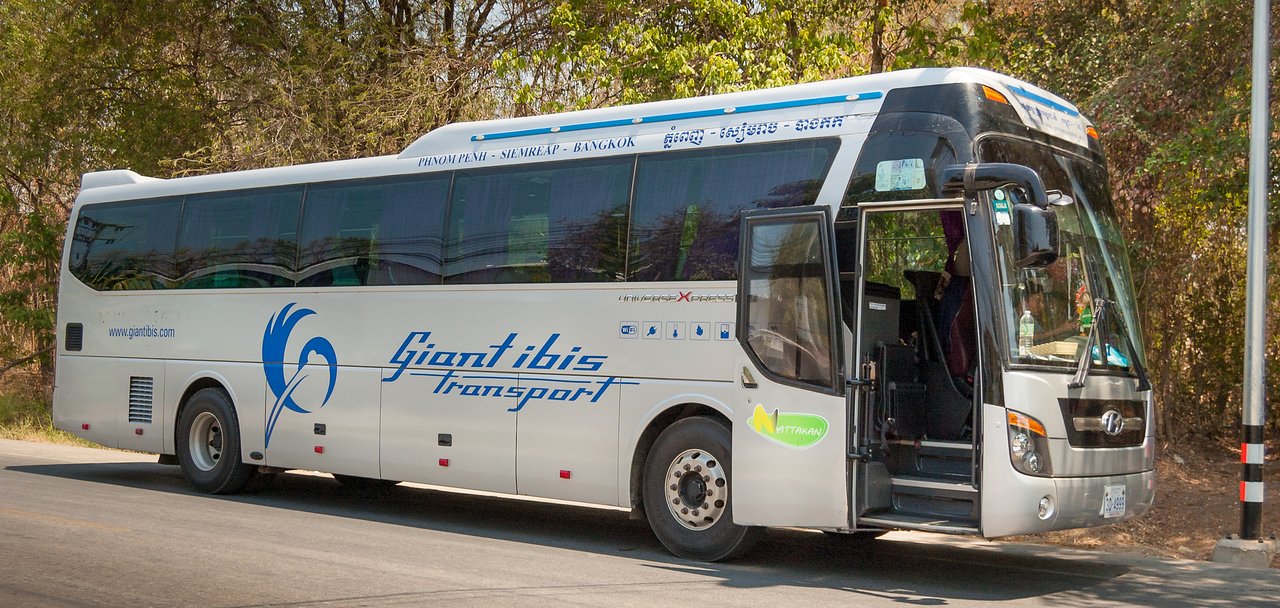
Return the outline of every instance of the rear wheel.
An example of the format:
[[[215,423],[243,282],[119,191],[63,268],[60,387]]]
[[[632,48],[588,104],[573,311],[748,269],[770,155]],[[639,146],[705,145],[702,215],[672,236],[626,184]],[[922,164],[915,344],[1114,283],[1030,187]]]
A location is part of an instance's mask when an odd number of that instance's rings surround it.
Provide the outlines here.
[[[207,388],[198,391],[190,397],[181,413],[175,439],[179,464],[190,486],[201,492],[217,494],[235,493],[244,489],[256,472],[255,467],[242,463],[240,459],[241,446],[238,423],[232,402],[223,389]]]
[[[745,552],[758,540],[763,530],[734,524],[730,492],[731,466],[730,455],[731,433],[725,426],[707,417],[693,417],[677,421],[661,433],[647,456],[643,477],[643,501],[650,526],[661,543],[677,556],[706,561],[717,561],[732,558]]]

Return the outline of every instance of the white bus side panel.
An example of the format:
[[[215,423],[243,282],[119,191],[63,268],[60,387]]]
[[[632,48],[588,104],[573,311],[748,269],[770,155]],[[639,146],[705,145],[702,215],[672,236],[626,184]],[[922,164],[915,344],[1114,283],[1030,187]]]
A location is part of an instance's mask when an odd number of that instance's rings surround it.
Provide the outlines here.
[[[418,482],[459,488],[508,493],[516,493],[516,414],[509,411],[518,401],[512,397],[464,395],[461,388],[452,387],[451,383],[474,387],[508,386],[513,373],[455,372],[451,376],[449,370],[417,370],[404,373],[393,382],[382,382],[381,439],[381,476],[386,479]],[[393,371],[383,370],[383,379],[391,378]],[[442,445],[442,435],[447,435],[451,445]]]
[[[602,387],[603,378],[583,376],[544,377],[531,374],[521,374],[520,386],[528,390],[545,389],[552,398],[536,407],[521,408],[517,415],[516,468],[518,494],[602,504],[614,504],[618,493],[618,431],[620,402],[633,386],[613,388]],[[595,401],[585,395],[606,388]],[[575,393],[584,395],[576,400],[569,400]]]
[[[109,447],[159,452],[163,446],[165,363],[157,360],[71,356],[62,356],[58,363],[59,382],[55,394],[53,413],[55,426],[89,440]],[[133,378],[146,379],[152,383],[152,395],[150,401],[150,423],[130,422],[130,385]],[[142,434],[135,434],[141,428]]]
[[[299,382],[291,396],[297,396],[296,404],[306,404],[307,415],[302,415],[277,402],[271,391],[264,392],[265,422],[269,439],[265,452],[265,464],[284,468],[306,469],[371,478],[379,477],[379,405],[378,398],[381,375],[377,369],[346,367],[339,367],[332,394],[325,400],[329,368],[325,365],[308,364],[298,371],[297,377],[318,380]],[[309,404],[323,404],[320,408]]]

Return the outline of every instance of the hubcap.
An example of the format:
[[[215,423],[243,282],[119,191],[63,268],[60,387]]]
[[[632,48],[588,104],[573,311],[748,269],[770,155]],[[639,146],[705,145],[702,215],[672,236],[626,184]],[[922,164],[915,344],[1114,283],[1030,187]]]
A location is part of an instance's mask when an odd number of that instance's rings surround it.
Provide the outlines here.
[[[191,427],[189,438],[189,453],[193,464],[201,471],[210,471],[218,464],[223,448],[223,439],[220,422],[211,412],[201,412],[196,418]]]
[[[705,450],[686,450],[677,456],[669,466],[664,489],[666,504],[674,518],[687,529],[698,530],[710,527],[723,517],[729,496],[727,475],[721,463]]]

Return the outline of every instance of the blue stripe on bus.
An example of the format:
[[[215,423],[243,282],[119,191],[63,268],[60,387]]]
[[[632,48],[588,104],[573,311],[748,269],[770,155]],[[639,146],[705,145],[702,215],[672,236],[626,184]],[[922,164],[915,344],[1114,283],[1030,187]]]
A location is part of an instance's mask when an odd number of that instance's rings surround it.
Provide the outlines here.
[[[1014,86],[1009,87],[1020,96],[1027,98],[1040,104],[1065,113],[1073,117],[1077,117],[1081,114],[1076,110],[1068,106],[1020,87]]]
[[[676,121],[734,114],[819,105],[824,104],[874,100],[884,97],[883,92],[873,91],[849,95],[843,95],[756,104],[733,108],[699,110],[626,119],[619,119],[567,125],[555,127],[544,127],[514,131],[475,135],[471,137],[471,141],[482,141],[551,134],[561,132],[579,131],[624,126],[635,124]]]

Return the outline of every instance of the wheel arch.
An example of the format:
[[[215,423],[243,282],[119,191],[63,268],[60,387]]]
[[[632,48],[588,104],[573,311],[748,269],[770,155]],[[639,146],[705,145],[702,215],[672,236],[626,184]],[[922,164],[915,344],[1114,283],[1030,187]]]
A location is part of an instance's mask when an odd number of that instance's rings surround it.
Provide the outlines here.
[[[662,432],[677,421],[693,417],[706,417],[724,425],[728,429],[733,428],[730,419],[722,404],[683,399],[678,402],[661,407],[652,415],[640,433],[632,452],[628,480],[631,515],[632,519],[641,519],[645,517],[642,492],[644,466],[648,455],[655,441]]]
[[[208,388],[217,388],[226,393],[234,406],[236,399],[228,381],[221,376],[212,372],[201,372],[193,375],[185,381],[185,386],[175,406],[173,415],[170,419],[164,444],[165,454],[176,455],[176,436],[183,411],[193,395],[199,391]]]

